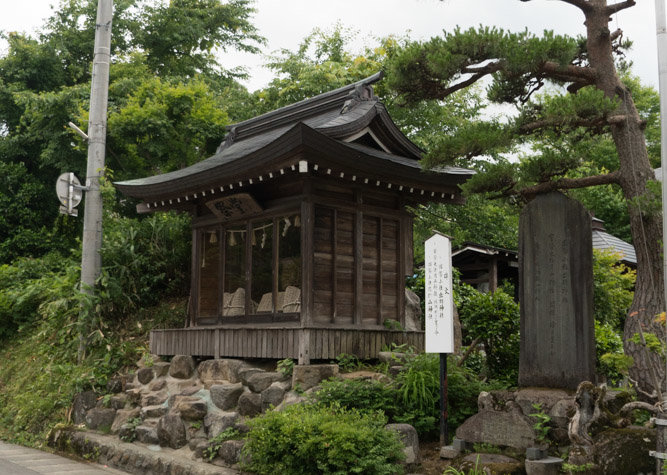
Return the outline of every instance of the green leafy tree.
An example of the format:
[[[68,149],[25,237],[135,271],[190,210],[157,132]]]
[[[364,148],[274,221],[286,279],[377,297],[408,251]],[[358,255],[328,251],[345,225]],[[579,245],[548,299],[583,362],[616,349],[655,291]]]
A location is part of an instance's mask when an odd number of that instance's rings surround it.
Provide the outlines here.
[[[626,321],[624,337],[625,351],[636,361],[630,373],[643,391],[651,392],[654,386],[649,374],[650,365],[661,368],[659,362],[630,340],[640,325],[653,332],[659,332],[654,319],[664,308],[659,238],[661,234],[662,218],[655,203],[656,192],[651,182],[653,175],[644,133],[646,121],[638,111],[631,89],[616,69],[616,56],[630,44],[622,41],[622,32],[611,29],[610,16],[634,5],[634,0],[612,3],[605,0],[561,0],[585,16],[586,37],[572,38],[546,31],[539,37],[527,32],[513,33],[497,28],[458,29],[423,43],[412,43],[395,55],[387,68],[389,83],[408,102],[444,98],[484,78],[490,78],[487,96],[492,102],[517,105],[520,113],[509,121],[473,121],[468,128],[460,128],[455,136],[445,136],[427,157],[426,164],[435,166],[485,154],[496,160],[486,168],[488,172],[471,179],[471,190],[520,195],[528,200],[537,193],[601,185],[615,185],[620,187],[627,205],[633,242],[638,252],[637,286],[630,314],[636,316]],[[545,150],[530,157],[522,168],[502,157],[503,152],[512,151],[531,137],[557,133],[609,134],[617,153],[618,163],[598,173],[569,176],[568,172],[586,161],[586,156],[565,156]],[[532,101],[533,94],[547,83],[563,88],[563,93],[543,103]]]
[[[199,73],[221,76],[240,74],[244,72],[225,70],[215,59],[216,50],[235,49],[258,53],[257,45],[265,42],[249,19],[254,11],[249,0],[234,0],[223,2],[215,0],[115,0],[111,53],[117,58],[121,58],[133,52],[143,52],[146,56],[146,63],[154,74],[162,76],[193,76]],[[92,60],[97,6],[97,0],[61,0],[59,7],[47,22],[42,41],[54,48],[67,74],[67,86],[90,80],[90,64]]]
[[[349,84],[375,74],[382,69],[382,62],[386,57],[387,47],[391,47],[393,40],[387,39],[375,49],[367,48],[358,54],[348,51],[348,41],[355,36],[355,32],[338,24],[330,31],[315,29],[303,40],[295,51],[283,49],[272,56],[266,66],[273,71],[276,76],[266,88],[257,92],[260,110],[264,112],[297,102]]]
[[[143,176],[186,166],[213,154],[224,134],[224,126],[243,115],[245,106],[253,103],[250,94],[231,77],[241,72],[227,71],[216,62],[214,54],[218,49],[235,48],[252,51],[262,40],[250,22],[251,9],[248,1],[180,0],[176,1],[118,0],[115,2],[110,79],[107,163],[120,178]],[[0,166],[7,168],[12,185],[0,190],[0,202],[16,200],[0,227],[0,242],[4,243],[0,262],[6,262],[14,256],[24,254],[39,255],[53,248],[59,240],[52,237],[54,232],[61,233],[63,228],[53,188],[57,175],[72,171],[80,177],[85,175],[86,143],[66,125],[71,120],[86,130],[90,89],[90,75],[96,16],[97,0],[62,0],[37,39],[14,33],[4,34],[9,46],[7,53],[0,57]],[[64,249],[75,245],[73,237],[80,233],[68,231],[64,236]],[[127,203],[123,212],[133,212],[131,203]],[[21,206],[30,204],[30,212],[20,211]],[[20,188],[21,195],[12,195]]]
[[[230,122],[220,98],[213,93],[203,80],[194,80],[184,82],[164,81],[158,78],[146,78],[138,87],[123,98],[123,104],[111,111],[108,118],[109,136],[109,147],[114,152],[109,163],[110,167],[121,171],[124,176],[140,176],[179,169],[192,164],[213,154],[225,133],[224,127]]]
[[[424,205],[415,210],[414,228],[415,258],[416,262],[423,262],[423,243],[436,230],[452,237],[452,244],[453,248],[468,242],[514,250],[518,249],[518,231],[519,207],[505,200],[489,200],[480,195],[471,194],[463,205],[437,204]]]

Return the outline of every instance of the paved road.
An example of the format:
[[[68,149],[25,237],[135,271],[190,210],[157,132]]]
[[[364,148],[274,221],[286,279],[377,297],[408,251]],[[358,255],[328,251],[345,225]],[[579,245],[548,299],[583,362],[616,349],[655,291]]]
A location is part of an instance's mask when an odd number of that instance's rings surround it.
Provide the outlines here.
[[[121,475],[127,473],[99,465],[77,462],[67,458],[29,448],[8,444],[0,441],[0,475],[112,475],[110,474]]]

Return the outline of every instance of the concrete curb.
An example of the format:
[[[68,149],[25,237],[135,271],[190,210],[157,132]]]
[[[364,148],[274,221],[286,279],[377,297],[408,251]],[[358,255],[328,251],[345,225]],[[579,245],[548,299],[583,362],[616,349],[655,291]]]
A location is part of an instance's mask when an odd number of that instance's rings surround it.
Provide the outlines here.
[[[49,445],[60,451],[68,453],[74,453],[88,460],[119,469],[135,475],[240,475],[239,471],[192,460],[178,451],[167,448],[149,448],[143,444],[122,442],[117,437],[70,429],[61,429],[54,432],[49,441]]]

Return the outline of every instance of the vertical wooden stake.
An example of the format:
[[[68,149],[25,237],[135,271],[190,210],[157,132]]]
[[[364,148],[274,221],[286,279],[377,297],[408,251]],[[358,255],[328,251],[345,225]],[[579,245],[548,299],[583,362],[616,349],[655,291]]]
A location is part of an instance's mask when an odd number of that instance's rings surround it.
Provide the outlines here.
[[[447,376],[447,353],[440,353],[440,385],[441,389],[440,400],[440,442],[441,446],[445,446],[448,442],[449,437],[448,432],[448,427],[447,384],[448,383]]]

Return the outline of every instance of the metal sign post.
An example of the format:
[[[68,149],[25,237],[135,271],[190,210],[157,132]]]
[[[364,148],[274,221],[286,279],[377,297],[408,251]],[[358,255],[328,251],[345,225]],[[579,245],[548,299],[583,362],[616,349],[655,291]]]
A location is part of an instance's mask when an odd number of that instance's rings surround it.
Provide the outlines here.
[[[60,213],[76,217],[78,215],[78,211],[76,208],[81,201],[83,196],[83,191],[87,191],[86,187],[81,186],[80,182],[74,173],[68,172],[60,175],[56,182],[56,192],[61,203],[60,209]]]
[[[425,328],[425,352],[430,353],[440,353],[440,383],[441,387],[440,402],[441,419],[440,424],[440,441],[442,446],[448,443],[447,412],[447,353],[454,353],[453,300],[451,250],[450,239],[442,234],[437,233],[425,241],[425,311],[426,315]]]

